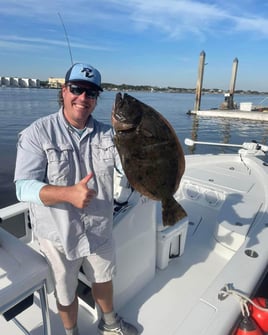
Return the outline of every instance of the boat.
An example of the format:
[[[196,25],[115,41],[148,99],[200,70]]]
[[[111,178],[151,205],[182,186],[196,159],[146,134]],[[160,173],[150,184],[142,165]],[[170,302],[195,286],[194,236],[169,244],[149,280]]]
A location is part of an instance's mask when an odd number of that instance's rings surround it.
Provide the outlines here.
[[[237,330],[244,316],[242,307],[249,304],[259,294],[259,290],[267,275],[268,251],[268,173],[267,146],[252,142],[237,145],[194,141],[186,138],[185,145],[213,145],[230,147],[233,152],[218,154],[185,155],[186,169],[178,189],[174,196],[187,212],[187,216],[171,226],[166,227],[162,225],[161,212],[161,203],[150,199],[133,190],[119,175],[115,176],[114,234],[117,260],[117,272],[114,282],[114,297],[115,309],[126,320],[137,326],[140,334],[149,335],[217,335],[238,334]],[[27,203],[18,203],[0,209],[0,324],[1,334],[8,335],[31,334],[64,335],[64,330],[57,312],[50,273],[45,260],[40,253],[32,232]],[[100,313],[91,296],[91,286],[81,271],[79,275],[79,318],[78,323],[81,335],[96,334]],[[248,332],[252,335],[261,333]]]

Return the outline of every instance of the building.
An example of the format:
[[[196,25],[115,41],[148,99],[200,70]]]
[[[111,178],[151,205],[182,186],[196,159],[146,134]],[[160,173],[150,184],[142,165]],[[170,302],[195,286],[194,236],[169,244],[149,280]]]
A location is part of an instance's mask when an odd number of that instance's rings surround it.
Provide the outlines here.
[[[4,76],[0,77],[0,86],[13,87],[23,87],[27,88],[30,87],[34,87],[39,88],[40,86],[40,80],[38,79],[27,78],[9,77]]]
[[[11,87],[19,87],[19,78],[17,77],[10,77],[10,81],[9,82]]]
[[[38,79],[34,79],[30,78],[29,81],[29,87],[40,87],[40,80]]]
[[[10,86],[10,77],[1,77],[1,86]]]
[[[61,88],[64,83],[65,83],[65,79],[63,78],[57,78],[52,77],[48,78],[48,86],[51,88]]]
[[[29,87],[29,79],[27,78],[19,78],[19,87]]]

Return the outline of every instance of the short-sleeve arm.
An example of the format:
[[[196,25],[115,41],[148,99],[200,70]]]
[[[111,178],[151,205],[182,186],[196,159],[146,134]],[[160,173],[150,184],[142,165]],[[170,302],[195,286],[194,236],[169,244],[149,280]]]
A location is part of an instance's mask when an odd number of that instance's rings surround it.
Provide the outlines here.
[[[16,181],[22,179],[39,180],[37,181],[46,182],[47,157],[40,142],[41,141],[38,135],[38,130],[33,127],[31,127],[19,134],[18,142],[17,147],[17,152],[15,172],[14,180]]]

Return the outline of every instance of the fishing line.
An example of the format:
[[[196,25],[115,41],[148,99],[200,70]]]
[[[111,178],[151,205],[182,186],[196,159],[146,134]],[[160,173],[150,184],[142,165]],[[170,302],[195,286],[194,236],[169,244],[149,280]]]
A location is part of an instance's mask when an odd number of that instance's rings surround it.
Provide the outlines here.
[[[64,30],[65,36],[67,42],[68,50],[69,48],[69,53],[71,61],[72,66],[73,64],[73,59],[71,49],[69,40],[66,28],[65,27],[63,20],[59,12],[58,11],[58,15],[62,24]]]

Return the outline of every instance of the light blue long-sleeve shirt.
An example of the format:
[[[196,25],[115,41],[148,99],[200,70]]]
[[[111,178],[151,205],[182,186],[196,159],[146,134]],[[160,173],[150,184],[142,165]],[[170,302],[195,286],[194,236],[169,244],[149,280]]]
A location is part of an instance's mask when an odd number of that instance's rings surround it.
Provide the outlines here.
[[[41,200],[39,195],[40,191],[43,186],[47,185],[46,183],[36,180],[31,180],[24,179],[20,180],[17,180],[15,184],[16,186],[16,195],[19,201],[30,202],[35,203],[39,205],[43,204]]]

